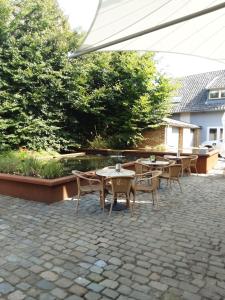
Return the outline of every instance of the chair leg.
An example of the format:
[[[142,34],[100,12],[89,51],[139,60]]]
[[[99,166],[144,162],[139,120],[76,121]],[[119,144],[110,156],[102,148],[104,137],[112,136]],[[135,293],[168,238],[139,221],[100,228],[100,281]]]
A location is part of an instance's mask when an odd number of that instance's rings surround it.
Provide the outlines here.
[[[151,192],[152,196],[152,200],[153,206],[155,205],[154,192],[153,191]]]
[[[195,166],[195,172],[197,175],[198,176],[197,166],[196,168]]]
[[[129,194],[131,194],[132,192],[133,197],[132,210],[133,212],[135,208],[135,206],[136,194],[134,190]]]
[[[169,185],[171,190],[172,190],[172,186],[171,182],[172,182],[170,178],[169,180]]]
[[[115,199],[117,199],[117,195],[115,194],[113,194],[112,197],[112,199],[109,211],[109,217],[111,215],[113,206]]]
[[[76,211],[76,215],[78,212],[79,203],[80,199],[80,194],[82,193],[78,192],[77,196],[77,200]]]
[[[191,168],[189,166],[188,170],[188,174],[190,177],[191,173]]]
[[[129,207],[131,214],[131,218],[133,215],[133,205],[131,205],[130,200],[130,193],[127,193],[126,196],[127,206]]]
[[[113,198],[110,205],[109,216],[110,216],[112,212],[113,202],[114,204],[114,200]]]
[[[177,181],[179,185],[181,192],[183,192],[181,186],[179,179]]]
[[[99,194],[100,198],[100,202],[102,207],[101,206],[102,210],[102,211],[104,214],[105,202],[104,196],[102,191],[100,191],[100,196]]]
[[[156,202],[156,209],[159,209],[159,195],[157,190],[155,190]]]

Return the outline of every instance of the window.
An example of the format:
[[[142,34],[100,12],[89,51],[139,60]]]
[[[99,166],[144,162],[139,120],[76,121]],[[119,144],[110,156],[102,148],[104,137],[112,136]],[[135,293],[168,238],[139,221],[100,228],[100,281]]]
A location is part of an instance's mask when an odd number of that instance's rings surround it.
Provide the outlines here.
[[[218,140],[222,140],[223,138],[223,128],[221,127],[216,127],[212,128],[208,128],[208,136],[207,140],[209,141]]]
[[[218,139],[217,138],[217,128],[210,128],[209,131],[209,139],[210,141]]]
[[[221,90],[221,98],[225,98],[225,90]]]
[[[220,132],[219,139],[222,140],[223,138],[223,128],[220,128]]]
[[[209,94],[209,99],[218,99],[219,97],[219,91],[210,91]]]
[[[210,90],[209,93],[208,98],[211,99],[220,99],[225,98],[225,91],[224,89],[220,90],[219,89],[217,90]]]

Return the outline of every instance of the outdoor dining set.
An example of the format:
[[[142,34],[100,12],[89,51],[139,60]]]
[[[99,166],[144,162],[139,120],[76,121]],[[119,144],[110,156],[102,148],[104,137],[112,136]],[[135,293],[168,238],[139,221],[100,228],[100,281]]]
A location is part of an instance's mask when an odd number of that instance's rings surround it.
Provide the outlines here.
[[[179,156],[171,155],[165,155],[164,157],[156,156],[150,156],[150,158],[141,158],[129,163],[123,164],[117,164],[114,166],[108,166],[92,172],[81,172],[74,169],[71,173],[75,176],[77,183],[77,192],[76,213],[78,213],[80,198],[82,194],[97,192],[99,193],[100,207],[104,213],[105,207],[109,208],[109,215],[111,215],[112,210],[121,210],[125,208],[129,208],[132,216],[135,206],[136,196],[138,192],[151,193],[153,205],[158,209],[159,207],[159,196],[158,189],[160,189],[161,180],[165,180],[170,189],[172,188],[172,184],[176,181],[179,186],[180,192],[182,192],[180,177],[186,175],[190,175],[193,170],[198,176],[197,167],[197,163],[198,155]],[[121,194],[125,195],[126,203],[125,204],[118,203],[117,198]],[[106,197],[111,193],[111,199],[110,204],[106,204]],[[131,204],[131,199],[133,200]]]

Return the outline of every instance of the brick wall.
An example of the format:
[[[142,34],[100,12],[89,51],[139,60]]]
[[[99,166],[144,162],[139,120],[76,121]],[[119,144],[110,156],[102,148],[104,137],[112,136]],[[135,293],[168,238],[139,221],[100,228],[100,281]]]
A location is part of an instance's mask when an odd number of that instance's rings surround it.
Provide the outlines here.
[[[161,127],[155,129],[151,129],[145,130],[142,134],[144,138],[142,142],[138,145],[138,147],[143,148],[147,146],[149,146],[153,147],[157,146],[161,144],[165,144],[165,126],[161,126]]]

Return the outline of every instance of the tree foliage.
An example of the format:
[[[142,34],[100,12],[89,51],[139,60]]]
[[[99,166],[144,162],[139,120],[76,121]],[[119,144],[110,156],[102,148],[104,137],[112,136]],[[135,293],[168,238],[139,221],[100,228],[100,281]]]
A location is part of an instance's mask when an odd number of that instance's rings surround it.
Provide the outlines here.
[[[168,100],[172,87],[168,80],[157,72],[152,53],[142,55],[134,52],[95,53],[76,59],[70,59],[68,54],[76,48],[80,38],[77,34],[71,31],[67,21],[59,9],[55,0],[0,0],[0,149],[13,148],[20,146],[26,146],[32,149],[60,148],[73,144],[87,145],[88,141],[93,142],[96,136],[102,141],[112,147],[127,147],[135,144],[141,136],[142,129],[149,125],[158,124],[168,110]]]
[[[76,38],[69,28],[67,22],[58,8],[54,0],[48,0],[44,1],[40,0],[32,1],[31,0],[11,1],[1,0],[0,5],[4,10],[0,9],[3,16],[5,25],[0,33],[0,39],[2,42],[0,47],[0,119],[1,147],[16,147],[19,145],[25,145],[34,148],[58,147],[63,140],[63,136],[60,130],[64,121],[64,117],[61,110],[62,102],[68,98],[68,90],[66,89],[67,75],[67,70],[69,65],[68,52],[76,46]]]
[[[80,59],[73,64],[83,64],[79,75],[82,91],[78,96],[79,101],[82,105],[81,110],[73,114],[80,127],[79,131],[83,139],[83,144],[87,140],[91,140],[100,135],[108,141],[110,147],[127,147],[132,146],[141,138],[141,133],[146,126],[158,124],[168,112],[169,98],[172,88],[168,79],[158,73],[153,58],[153,53],[141,54],[134,52],[115,52],[109,53],[95,53]]]

